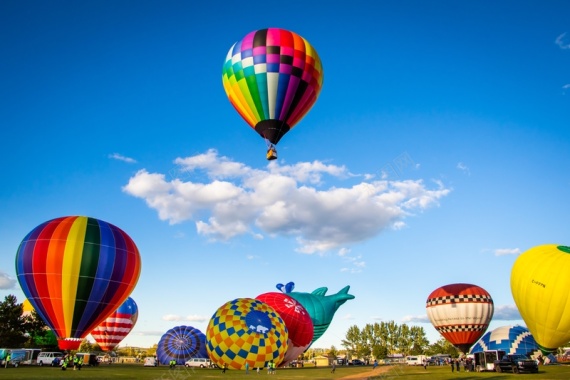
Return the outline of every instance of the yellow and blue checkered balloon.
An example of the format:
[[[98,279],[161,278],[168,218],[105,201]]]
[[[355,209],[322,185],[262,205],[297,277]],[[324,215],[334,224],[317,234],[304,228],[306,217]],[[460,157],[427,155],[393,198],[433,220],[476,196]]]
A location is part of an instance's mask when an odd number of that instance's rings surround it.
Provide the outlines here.
[[[250,298],[238,298],[223,305],[215,312],[208,325],[206,335],[206,349],[212,362],[223,368],[225,366],[229,369],[244,369],[247,362],[250,368],[265,368],[271,360],[277,366],[281,363],[287,350],[288,331],[284,322],[278,313],[264,302]]]

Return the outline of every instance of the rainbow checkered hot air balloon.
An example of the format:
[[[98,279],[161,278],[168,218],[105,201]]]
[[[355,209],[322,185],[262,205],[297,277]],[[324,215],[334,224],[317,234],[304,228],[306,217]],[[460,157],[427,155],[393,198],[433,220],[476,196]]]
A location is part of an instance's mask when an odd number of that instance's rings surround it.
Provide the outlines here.
[[[267,159],[276,159],[275,144],[306,115],[318,98],[323,84],[323,70],[321,61],[316,51],[304,38],[293,32],[277,28],[269,28],[251,32],[231,47],[224,62],[222,80],[225,91],[231,103],[244,120],[266,140],[269,147]],[[274,151],[270,156],[269,151]]]
[[[288,330],[283,320],[277,312],[264,302],[250,298],[238,298],[223,305],[215,312],[208,325],[206,335],[206,348],[211,361],[221,367],[226,367],[230,369],[244,369],[247,362],[250,368],[264,368],[271,360],[276,366],[281,363],[287,350]]]
[[[130,333],[138,318],[138,307],[135,301],[130,297],[114,312],[92,331],[90,334],[103,351],[111,351]]]
[[[139,252],[134,242],[124,231],[109,223],[97,219],[84,216],[69,216],[50,220],[34,228],[21,242],[16,255],[16,271],[20,286],[35,310],[56,335],[60,349],[76,350],[83,339],[121,305],[133,290],[139,278],[141,267],[141,260]]]

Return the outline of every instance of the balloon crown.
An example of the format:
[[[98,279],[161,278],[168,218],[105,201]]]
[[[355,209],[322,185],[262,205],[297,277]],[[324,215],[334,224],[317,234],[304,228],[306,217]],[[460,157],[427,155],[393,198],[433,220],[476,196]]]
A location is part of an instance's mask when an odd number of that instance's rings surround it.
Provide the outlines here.
[[[289,282],[285,285],[284,285],[280,283],[276,284],[276,288],[282,292],[283,293],[290,293],[294,290],[294,286],[295,286],[294,282]]]

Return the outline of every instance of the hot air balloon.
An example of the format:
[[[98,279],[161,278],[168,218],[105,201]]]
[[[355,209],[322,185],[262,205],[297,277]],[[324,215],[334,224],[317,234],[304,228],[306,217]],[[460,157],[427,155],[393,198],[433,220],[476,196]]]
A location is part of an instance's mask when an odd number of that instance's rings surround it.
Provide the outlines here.
[[[90,333],[93,338],[103,351],[111,351],[130,333],[138,318],[138,307],[135,301],[129,296],[126,301],[114,312]]]
[[[121,305],[133,290],[138,280],[141,268],[140,254],[134,242],[124,231],[113,225],[104,221],[84,216],[69,216],[51,220],[41,224],[28,233],[19,246],[16,257],[16,269],[18,280],[23,291],[38,314],[57,336],[60,349],[76,350],[83,339]]]
[[[468,352],[470,347],[485,333],[493,316],[494,308],[493,300],[488,292],[482,288],[473,284],[457,283],[443,286],[433,291],[428,297],[426,304],[427,315],[438,332],[459,350],[464,353]]]
[[[277,155],[275,146],[283,136],[300,121],[315,103],[320,93],[323,82],[323,70],[321,61],[315,49],[302,37],[291,31],[275,28],[269,28],[251,32],[231,47],[224,62],[222,80],[225,91],[231,103],[242,117],[268,144],[267,160],[277,159]]]
[[[271,360],[276,366],[282,362],[287,350],[288,331],[284,321],[276,311],[264,302],[250,298],[238,298],[219,307],[211,319],[207,328],[206,337],[206,346],[208,354],[213,363],[221,367],[231,369],[244,369],[247,362],[250,368],[265,368]]]
[[[285,366],[290,362],[296,359],[310,346],[314,334],[313,323],[309,314],[305,308],[297,301],[287,294],[276,292],[270,292],[259,295],[256,298],[272,307],[281,317],[285,323],[288,331],[288,347],[284,359],[279,366]]]
[[[314,329],[314,335],[311,344],[323,335],[330,325],[335,314],[339,307],[349,300],[356,297],[347,293],[351,286],[346,286],[337,293],[330,295],[326,295],[328,288],[322,287],[315,290],[311,293],[301,292],[291,292],[287,294],[303,305],[308,312],[312,320]]]
[[[570,294],[568,290],[570,286],[570,247],[553,244],[535,246],[522,254],[516,259],[511,272],[510,285],[513,298],[522,317],[544,355],[554,352],[559,347],[567,343],[570,339]]]
[[[157,347],[157,358],[162,365],[170,362],[170,360],[176,360],[176,365],[184,365],[186,361],[192,358],[208,358],[205,342],[205,334],[198,329],[191,326],[176,326],[165,333],[161,338]]]
[[[502,326],[487,332],[474,344],[470,350],[470,354],[492,350],[501,350],[508,354],[519,354],[529,356],[539,349],[537,344],[534,338],[530,332],[525,326]]]

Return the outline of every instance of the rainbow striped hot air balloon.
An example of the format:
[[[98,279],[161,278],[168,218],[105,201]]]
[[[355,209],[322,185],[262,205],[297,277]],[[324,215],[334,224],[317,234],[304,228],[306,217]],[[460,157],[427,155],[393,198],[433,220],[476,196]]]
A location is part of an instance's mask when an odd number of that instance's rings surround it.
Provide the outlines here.
[[[103,351],[111,351],[130,333],[138,318],[138,307],[135,301],[129,296],[126,301],[114,312],[90,333],[93,338]]]
[[[22,241],[18,249],[15,262],[18,280],[23,291],[36,311],[57,336],[60,349],[77,349],[83,339],[121,305],[133,290],[139,278],[141,267],[140,254],[134,242],[124,231],[109,223],[93,218],[82,216],[69,216],[54,219],[41,224],[32,230]]]

